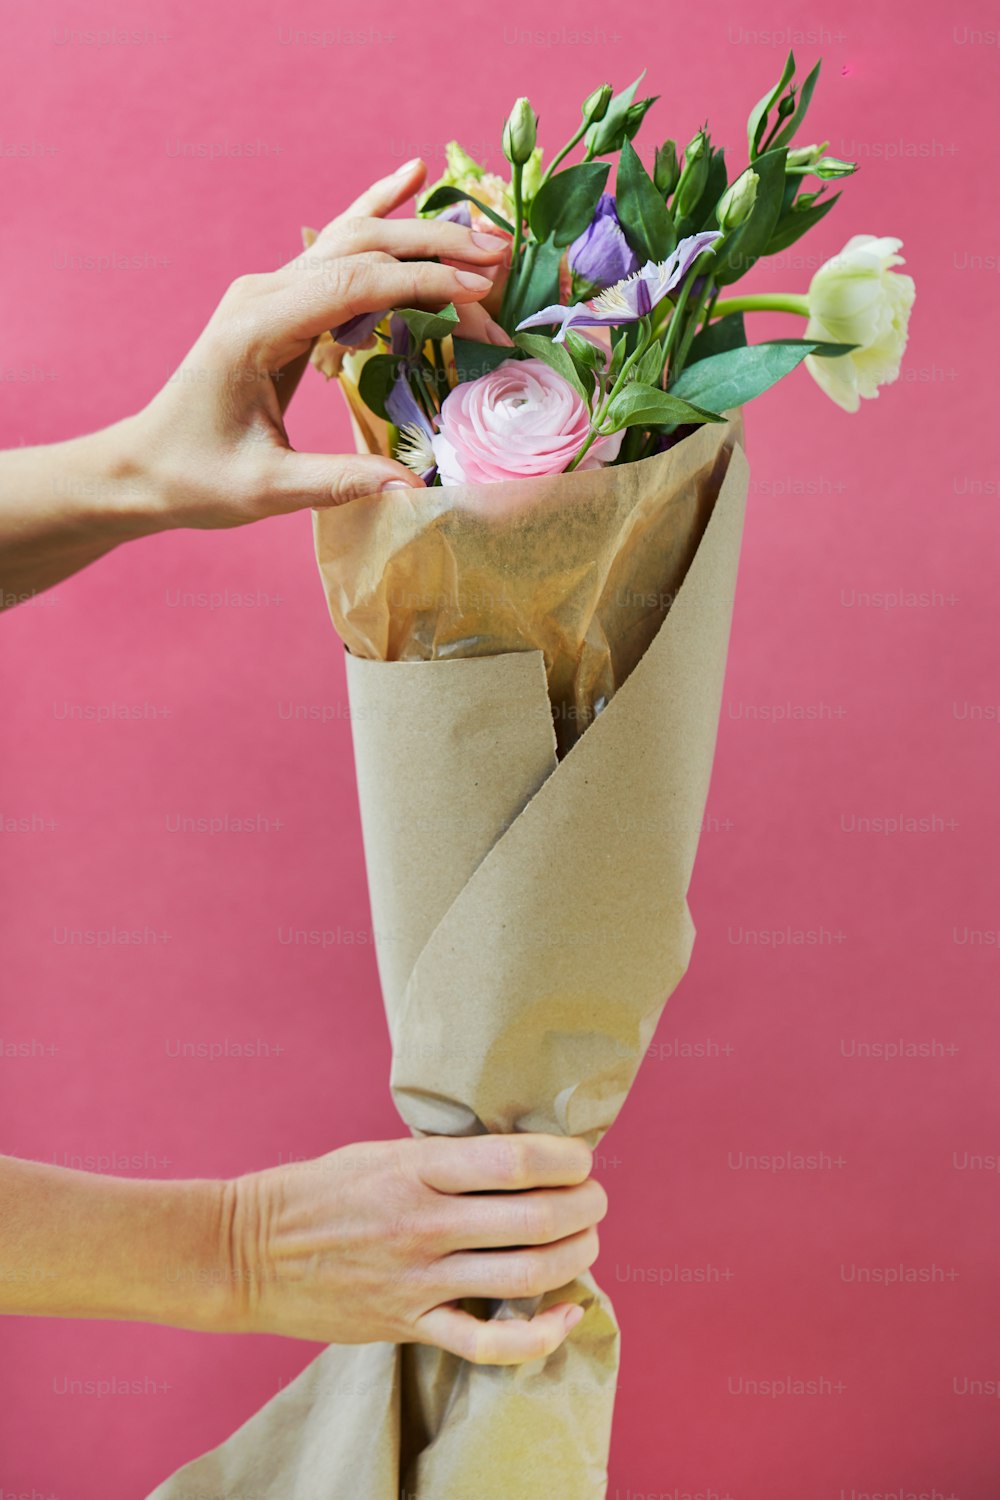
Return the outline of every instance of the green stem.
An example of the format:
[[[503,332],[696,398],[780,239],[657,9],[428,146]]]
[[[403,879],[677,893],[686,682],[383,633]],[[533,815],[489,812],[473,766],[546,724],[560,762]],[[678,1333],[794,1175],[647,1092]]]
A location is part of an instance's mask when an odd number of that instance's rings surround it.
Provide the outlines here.
[[[511,253],[512,261],[512,266],[516,263],[520,250],[522,237],[523,219],[522,185],[523,165],[514,163],[512,171],[512,184],[514,199],[514,235]]]
[[[750,311],[782,311],[805,317],[809,316],[808,297],[804,295],[763,293],[746,295],[717,301],[712,311],[713,318],[719,318],[735,312]]]
[[[569,154],[584,136],[588,128],[588,122],[584,121],[571,138],[555,156],[543,174],[540,186],[546,182],[560,162]]]
[[[714,281],[709,276],[682,335],[671,365],[670,374],[671,379],[676,380],[684,368],[695,335],[700,324],[707,320],[705,309],[717,294]]]
[[[678,335],[684,321],[684,314],[689,296],[695,281],[699,276],[701,263],[704,257],[699,257],[690,268],[674,308],[666,333],[664,363],[667,373],[666,382],[668,386],[673,374],[673,356],[678,343]]]
[[[579,464],[599,434],[599,428],[614,397],[623,386],[630,371],[650,346],[652,339],[651,326],[647,317],[641,320],[645,336],[640,339],[635,350],[625,361],[614,384],[600,405],[591,422],[591,429],[584,444],[564,472],[572,472]]]
[[[511,265],[497,320],[508,333],[513,333],[511,310],[517,303],[517,293],[522,284],[526,285],[532,271],[538,250],[538,242],[530,236],[525,239],[520,264],[516,263],[512,257]]]

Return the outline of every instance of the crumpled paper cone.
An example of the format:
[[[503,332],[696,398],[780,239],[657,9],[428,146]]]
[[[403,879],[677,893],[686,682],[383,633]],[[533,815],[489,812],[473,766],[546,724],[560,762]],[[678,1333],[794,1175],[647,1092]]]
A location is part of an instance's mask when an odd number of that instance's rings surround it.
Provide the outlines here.
[[[538,1130],[580,1135],[594,1146],[619,1113],[667,999],[686,970],[695,933],[686,902],[713,760],[749,471],[736,422],[703,428],[664,455],[597,474],[609,489],[624,483],[669,499],[695,489],[709,517],[685,572],[661,581],[673,601],[647,649],[588,728],[560,759],[552,727],[551,664],[541,650],[425,661],[346,660],[376,950],[393,1050],[391,1086],[401,1116],[416,1134]],[[331,1347],[219,1448],[181,1470],[155,1491],[155,1500],[340,1500],[598,1500],[606,1494],[608,1448],[618,1363],[618,1331],[609,1300],[589,1275],[541,1300],[578,1300],[586,1309],[582,1322],[550,1358],[515,1367],[475,1366],[426,1345]],[[318,517],[319,555],[329,589],[329,516],[345,516],[355,503]],[[555,477],[576,484],[590,475]]]

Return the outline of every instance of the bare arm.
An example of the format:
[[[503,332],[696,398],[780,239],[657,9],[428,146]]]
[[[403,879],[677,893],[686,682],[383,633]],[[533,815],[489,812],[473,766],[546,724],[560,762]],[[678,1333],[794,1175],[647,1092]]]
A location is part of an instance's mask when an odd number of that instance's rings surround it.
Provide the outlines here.
[[[283,417],[317,336],[359,314],[399,306],[456,304],[463,335],[485,341],[512,342],[480,305],[510,250],[506,236],[477,233],[457,223],[385,218],[420,186],[426,171],[418,160],[371,188],[322,231],[310,249],[276,272],[241,277],[229,288],[199,339],[172,378],[143,410],[98,433],[57,444],[0,453],[0,606],[8,607],[46,589],[131,538],[177,527],[228,527],[303,508],[329,506],[392,484],[420,487],[421,479],[396,461],[378,456],[303,454],[291,449]]]
[[[572,1303],[557,1301],[530,1320],[482,1321],[454,1305],[458,1299],[538,1296],[565,1286],[593,1263],[598,1249],[596,1225],[607,1211],[604,1190],[590,1177],[591,1153],[576,1139],[528,1135],[369,1142],[346,1146],[316,1160],[277,1167],[228,1180],[149,1181],[110,1177],[0,1156],[0,1313],[152,1322],[209,1332],[264,1332],[331,1343],[420,1342],[438,1345],[477,1363],[515,1363],[549,1353],[560,1344],[579,1316]]]

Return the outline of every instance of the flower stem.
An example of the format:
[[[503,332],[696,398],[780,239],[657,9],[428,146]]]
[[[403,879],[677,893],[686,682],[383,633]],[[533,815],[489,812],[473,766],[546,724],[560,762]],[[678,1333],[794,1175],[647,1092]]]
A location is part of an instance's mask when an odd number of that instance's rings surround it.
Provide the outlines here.
[[[592,418],[590,431],[585,442],[564,472],[571,472],[577,467],[599,434],[599,428],[613,399],[626,382],[629,372],[648,349],[652,341],[652,332],[649,318],[642,318],[641,325],[644,334],[639,340],[635,349],[624,362],[616,380]]]
[[[670,377],[676,380],[682,372],[699,325],[707,321],[706,308],[718,294],[712,277],[708,275],[705,285],[687,322],[671,364]]]
[[[523,171],[523,165],[515,163],[512,170],[512,186],[514,198],[514,235],[511,253],[511,260],[512,266],[516,264],[521,247],[523,223],[522,181]]]
[[[585,120],[571,138],[554,157],[543,174],[540,185],[544,184],[550,177],[558,165],[580,141],[588,128],[588,124]]]
[[[744,311],[782,311],[805,317],[809,316],[808,296],[792,294],[763,293],[746,295],[716,302],[712,311],[712,318],[716,319],[732,313]]]

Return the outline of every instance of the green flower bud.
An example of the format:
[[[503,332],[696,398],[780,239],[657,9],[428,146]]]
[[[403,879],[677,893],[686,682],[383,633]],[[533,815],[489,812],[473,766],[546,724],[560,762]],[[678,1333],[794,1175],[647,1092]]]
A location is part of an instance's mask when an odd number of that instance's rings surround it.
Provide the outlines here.
[[[523,165],[529,160],[536,146],[537,127],[538,119],[528,99],[522,96],[515,103],[503,130],[503,151],[508,160],[514,165]]]
[[[676,215],[684,218],[691,213],[699,202],[707,181],[710,164],[710,148],[708,138],[704,131],[700,131],[685,148],[685,164],[678,183],[673,207]]]
[[[804,212],[813,206],[824,190],[820,189],[813,192],[801,193],[796,197],[791,206],[792,212]]]
[[[829,143],[828,141],[821,144],[797,148],[788,152],[786,160],[786,170],[811,167],[813,163],[822,157]]]
[[[748,169],[730,185],[720,199],[716,211],[720,229],[725,233],[729,233],[744,223],[752,211],[756,201],[759,178],[755,171]]]
[[[709,144],[709,139],[705,131],[701,129],[688,144],[684,151],[685,165],[692,163],[700,159],[706,154]]]
[[[522,192],[524,200],[527,204],[533,199],[541,186],[542,174],[541,162],[543,153],[543,147],[536,146],[523,169],[522,178]]]
[[[588,125],[595,124],[604,118],[609,104],[613,96],[613,87],[609,84],[604,84],[587,98],[582,107],[582,118]]]
[[[446,167],[445,179],[455,180],[465,177],[473,177],[480,178],[483,174],[484,168],[477,162],[462,148],[458,142],[453,140],[447,143],[445,147]]]
[[[812,174],[823,180],[836,179],[850,175],[857,171],[857,164],[844,161],[834,157],[824,156],[818,161],[814,163],[811,169]]]
[[[677,155],[676,142],[670,139],[656,149],[653,179],[657,190],[666,198],[673,192],[677,185],[680,175],[680,169]]]

